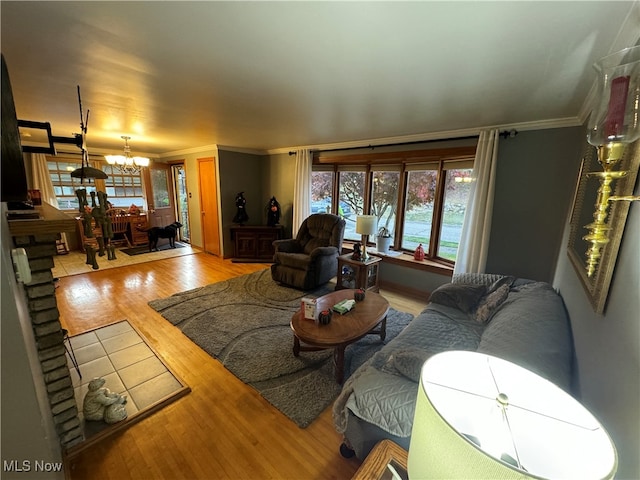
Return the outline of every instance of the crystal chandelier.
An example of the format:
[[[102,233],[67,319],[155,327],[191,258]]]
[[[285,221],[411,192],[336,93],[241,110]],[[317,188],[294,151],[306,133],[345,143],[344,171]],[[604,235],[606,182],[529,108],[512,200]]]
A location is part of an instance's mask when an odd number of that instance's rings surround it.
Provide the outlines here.
[[[113,166],[122,173],[127,174],[136,174],[140,173],[141,169],[149,165],[149,158],[143,157],[132,157],[128,141],[132,137],[126,136],[121,136],[121,138],[125,140],[124,155],[106,155],[105,158],[108,164]]]

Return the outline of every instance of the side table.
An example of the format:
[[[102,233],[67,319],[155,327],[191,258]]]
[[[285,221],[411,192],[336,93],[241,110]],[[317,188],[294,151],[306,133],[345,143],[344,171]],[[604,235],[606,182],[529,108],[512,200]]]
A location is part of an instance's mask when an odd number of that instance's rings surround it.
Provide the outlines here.
[[[379,257],[371,256],[367,261],[355,260],[351,258],[351,254],[346,254],[338,257],[338,270],[337,275],[336,290],[349,288],[356,289],[360,288],[366,290],[377,292],[379,291],[379,263],[382,259]]]
[[[371,451],[352,478],[352,480],[408,480],[407,465],[407,452],[397,444],[387,439],[379,442]]]

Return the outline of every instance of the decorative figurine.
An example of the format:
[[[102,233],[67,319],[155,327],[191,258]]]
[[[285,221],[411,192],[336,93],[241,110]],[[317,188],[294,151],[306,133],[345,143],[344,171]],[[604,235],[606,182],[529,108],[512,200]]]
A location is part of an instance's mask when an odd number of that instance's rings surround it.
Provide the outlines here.
[[[234,216],[233,221],[234,223],[242,225],[248,221],[249,217],[246,211],[246,201],[244,197],[244,192],[239,192],[236,196],[235,202],[237,209],[236,215]]]
[[[421,243],[420,243],[418,247],[416,249],[414,253],[414,259],[418,261],[423,261],[425,258],[425,253]]]
[[[274,195],[269,201],[267,215],[267,225],[272,227],[278,225],[281,213],[281,210],[279,202],[276,199]]]
[[[326,325],[330,323],[332,316],[332,312],[329,308],[320,312],[317,319],[317,323],[320,325]]]
[[[110,392],[108,388],[104,387],[105,382],[104,378],[99,377],[90,381],[88,386],[89,390],[85,396],[83,403],[83,412],[85,420],[96,421],[100,421],[104,420],[107,424],[114,424],[127,418],[127,413],[125,405],[127,401],[126,396]]]
[[[355,243],[353,247],[353,253],[351,258],[354,260],[361,260],[362,258],[362,254],[361,250],[362,246],[360,243]]]

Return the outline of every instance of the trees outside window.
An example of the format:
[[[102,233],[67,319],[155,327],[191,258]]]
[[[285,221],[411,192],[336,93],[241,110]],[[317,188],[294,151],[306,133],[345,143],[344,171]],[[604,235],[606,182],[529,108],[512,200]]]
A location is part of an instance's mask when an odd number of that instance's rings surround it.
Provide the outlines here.
[[[470,191],[475,147],[455,147],[450,149],[416,151],[334,157],[314,166],[317,170],[312,173],[312,210],[317,207],[341,215],[347,222],[345,232],[345,240],[360,241],[361,237],[355,231],[355,220],[358,215],[367,214],[375,215],[378,219],[378,228],[384,227],[391,233],[393,250],[412,253],[421,243],[428,258],[445,263],[455,262],[461,235],[462,225]],[[375,243],[375,238],[370,238],[371,243]]]
[[[393,236],[395,232],[398,203],[398,196],[400,181],[400,170],[395,171],[381,170],[380,171],[372,170],[372,188],[370,213],[378,218],[378,229],[384,228]]]
[[[346,222],[344,238],[350,240],[358,240],[362,237],[355,232],[356,217],[363,214],[364,210],[365,196],[365,179],[366,175],[365,171],[340,171],[338,176],[339,194],[339,202],[336,207],[338,215],[342,217]]]
[[[407,172],[407,182],[405,207],[403,227],[402,244],[403,248],[413,250],[415,250],[421,242],[426,253],[429,250],[436,193],[437,170],[417,170]]]

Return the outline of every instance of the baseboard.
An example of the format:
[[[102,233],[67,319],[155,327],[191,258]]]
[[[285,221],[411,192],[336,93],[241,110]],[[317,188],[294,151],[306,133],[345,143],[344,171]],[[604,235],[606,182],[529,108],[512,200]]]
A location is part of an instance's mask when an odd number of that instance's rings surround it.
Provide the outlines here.
[[[379,284],[380,289],[407,296],[413,299],[421,301],[428,299],[431,293],[430,291],[420,290],[416,288],[387,281],[380,279]]]

